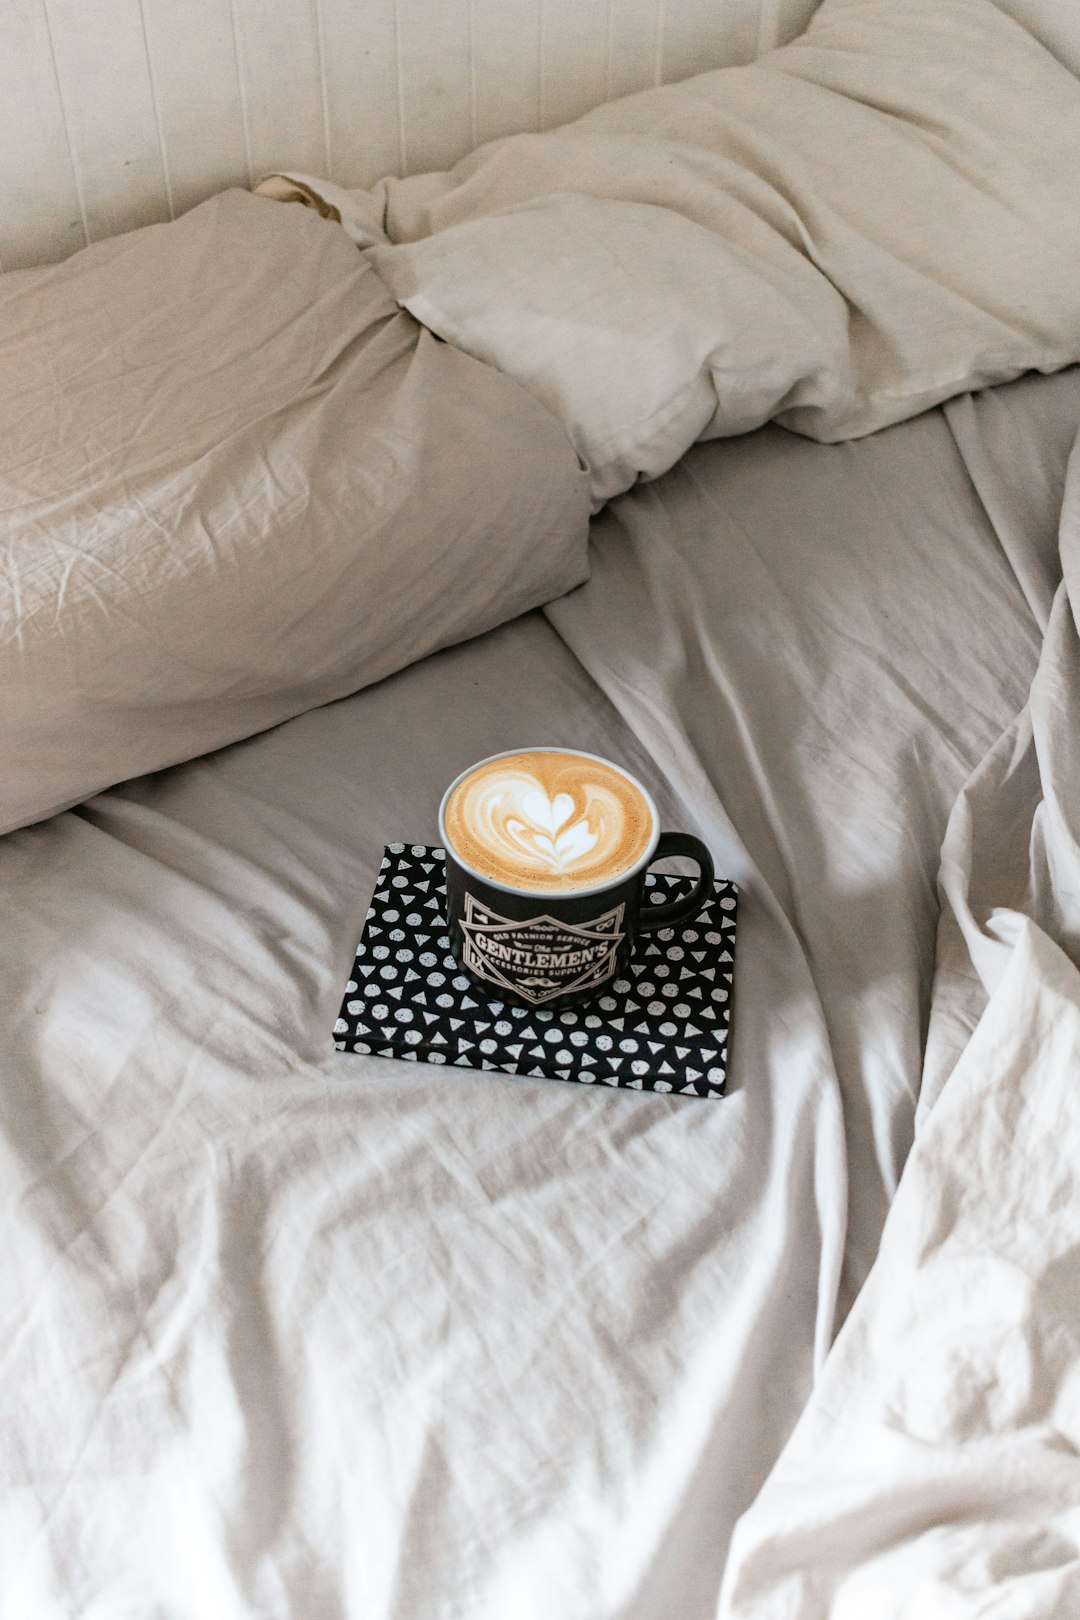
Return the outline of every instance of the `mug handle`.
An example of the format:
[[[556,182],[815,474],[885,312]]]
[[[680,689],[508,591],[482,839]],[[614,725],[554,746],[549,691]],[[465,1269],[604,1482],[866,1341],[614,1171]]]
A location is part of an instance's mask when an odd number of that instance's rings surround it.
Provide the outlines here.
[[[671,856],[688,856],[699,866],[699,877],[688,894],[659,905],[651,905],[640,909],[638,927],[640,932],[647,932],[673,924],[697,915],[711,895],[714,881],[714,867],[710,853],[702,841],[692,835],[668,831],[660,834],[650,865],[663,858]]]

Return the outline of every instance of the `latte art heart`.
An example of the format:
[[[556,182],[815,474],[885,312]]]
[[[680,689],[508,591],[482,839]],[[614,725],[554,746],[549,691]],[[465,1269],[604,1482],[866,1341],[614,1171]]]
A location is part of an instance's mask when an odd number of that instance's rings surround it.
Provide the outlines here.
[[[583,756],[551,750],[507,755],[477,767],[453,791],[444,810],[446,836],[463,861],[482,875],[513,887],[565,892],[606,883],[634,865],[648,849],[654,828],[649,804],[634,782],[615,767]]]
[[[595,813],[592,826],[584,813],[572,821],[576,807],[570,795],[560,794],[553,805],[541,789],[527,791],[521,798],[520,810],[513,796],[504,790],[498,790],[490,807],[487,818],[492,844],[504,842],[507,837],[522,851],[538,859],[553,872],[566,873],[595,848],[606,830],[600,816]],[[608,824],[616,818],[616,813],[607,815]]]

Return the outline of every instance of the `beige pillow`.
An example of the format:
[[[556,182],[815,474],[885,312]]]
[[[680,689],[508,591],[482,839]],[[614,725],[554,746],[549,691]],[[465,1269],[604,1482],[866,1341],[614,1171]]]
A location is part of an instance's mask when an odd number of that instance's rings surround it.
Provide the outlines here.
[[[1030,32],[988,0],[825,0],[802,38],[749,66],[719,70],[601,107],[563,130],[491,143],[446,173],[384,181],[371,194],[337,194],[342,222],[363,243],[395,296],[432,330],[524,384],[562,420],[591,473],[595,503],[671,465],[693,440],[743,431],[770,419],[827,442],[868,433],[949,397],[1033,369],[1054,370],[1080,358],[1080,82]],[[1050,43],[1077,31],[1044,26],[1043,6],[1010,2]]]
[[[143,229],[92,248],[59,266],[0,279],[0,833],[44,817],[122,779],[201,754],[355,690],[440,647],[475,634],[567,590],[585,577],[588,491],[577,459],[556,419],[515,383],[435,339],[401,311],[336,224],[235,191],[214,198],[175,223]]]

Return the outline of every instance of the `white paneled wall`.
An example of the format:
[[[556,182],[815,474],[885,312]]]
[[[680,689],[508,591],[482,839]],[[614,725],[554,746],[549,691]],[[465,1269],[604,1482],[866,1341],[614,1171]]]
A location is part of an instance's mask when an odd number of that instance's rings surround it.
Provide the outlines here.
[[[9,269],[59,258],[89,241],[178,214],[215,191],[285,167],[329,176],[347,186],[365,185],[384,175],[445,167],[476,144],[510,132],[554,127],[605,99],[716,66],[744,62],[799,33],[817,0],[0,0],[0,266]]]

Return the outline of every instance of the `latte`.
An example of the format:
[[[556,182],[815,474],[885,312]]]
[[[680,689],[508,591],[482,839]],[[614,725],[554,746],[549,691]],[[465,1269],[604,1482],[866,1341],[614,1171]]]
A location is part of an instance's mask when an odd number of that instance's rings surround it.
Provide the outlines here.
[[[617,767],[583,754],[554,750],[536,750],[506,754],[481,763],[452,788],[443,807],[443,833],[459,860],[480,876],[519,891],[569,894],[611,883],[646,857],[655,838],[655,820],[651,804],[637,784]]]

